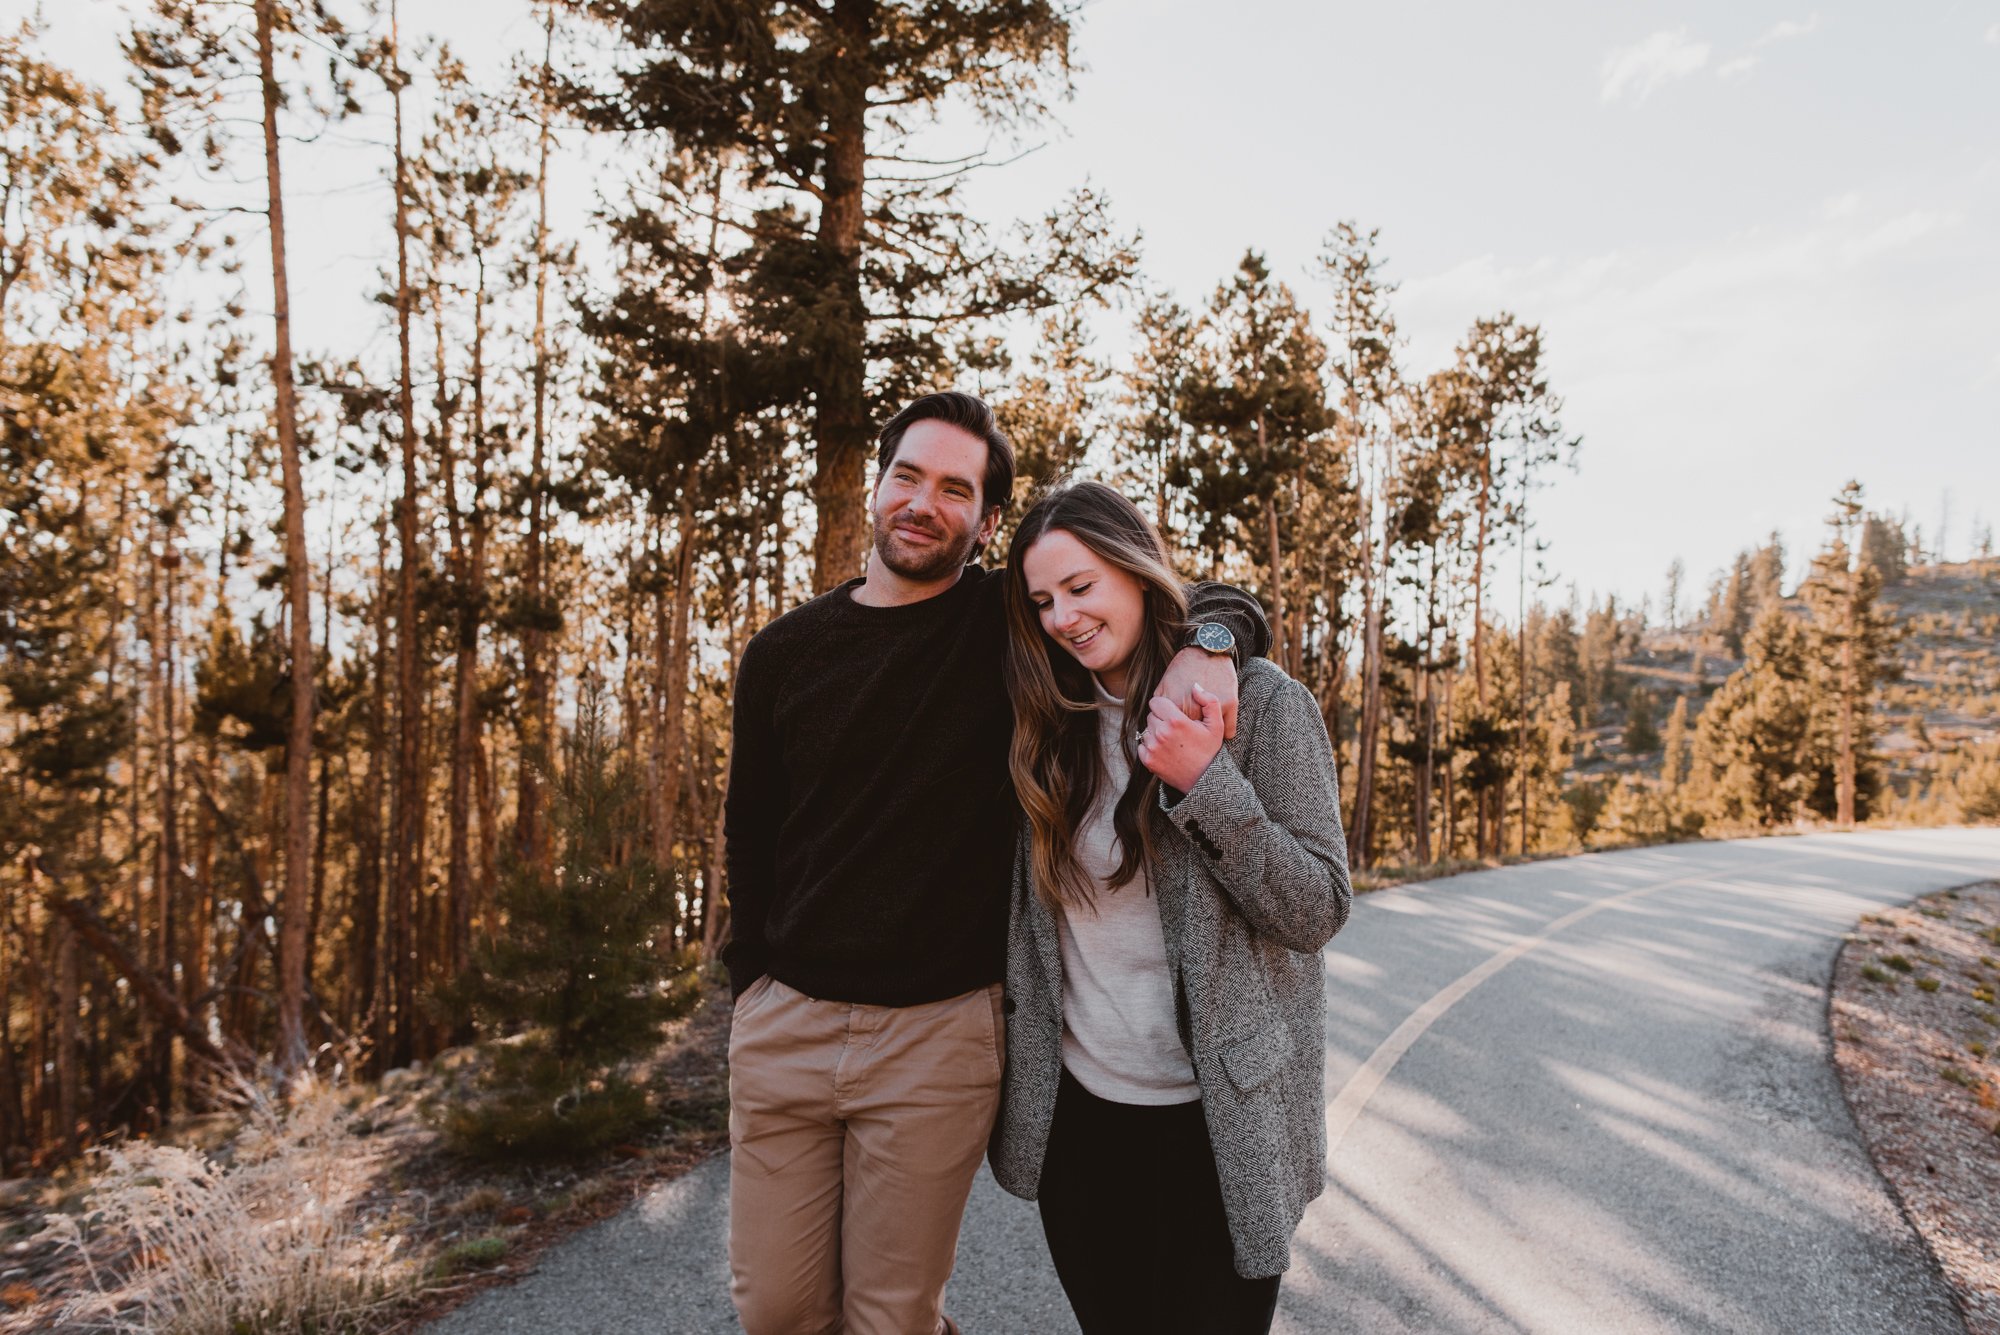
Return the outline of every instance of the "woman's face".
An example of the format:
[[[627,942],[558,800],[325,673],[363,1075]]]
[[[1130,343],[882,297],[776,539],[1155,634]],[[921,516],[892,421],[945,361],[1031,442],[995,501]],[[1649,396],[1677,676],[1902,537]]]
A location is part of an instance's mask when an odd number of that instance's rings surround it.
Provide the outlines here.
[[[1022,571],[1030,603],[1037,609],[1041,628],[1063,649],[1098,677],[1108,692],[1123,697],[1129,665],[1144,631],[1145,609],[1143,586],[1136,577],[1103,559],[1068,531],[1053,528],[1032,543],[1022,558]]]

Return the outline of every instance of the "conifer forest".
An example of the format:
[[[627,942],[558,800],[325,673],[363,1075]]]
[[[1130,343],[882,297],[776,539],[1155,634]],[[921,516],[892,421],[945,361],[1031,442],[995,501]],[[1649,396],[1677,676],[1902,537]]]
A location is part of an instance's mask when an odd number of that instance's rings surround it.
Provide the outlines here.
[[[1078,68],[1068,5],[544,0],[506,78],[476,81],[442,40],[404,28],[394,0],[149,0],[120,16],[127,85],[101,88],[52,60],[32,21],[0,36],[0,1175],[44,1169],[113,1134],[146,1134],[202,1104],[214,1068],[341,1069],[371,1079],[481,1036],[534,1028],[513,1078],[562,1085],[659,1025],[730,928],[721,844],[734,662],[761,625],[862,570],[875,426],[921,391],[954,386],[988,397],[1021,453],[1015,502],[1072,473],[1113,481],[1158,519],[1187,577],[1229,579],[1263,599],[1277,663],[1316,693],[1341,763],[1342,815],[1357,879],[1600,847],[1799,827],[2000,821],[2000,565],[1988,530],[1956,561],[1861,487],[1807,479],[1826,520],[1809,551],[1746,530],[1743,555],[1722,570],[1663,569],[1653,588],[1604,595],[1546,558],[1537,507],[1589,463],[1533,312],[1490,311],[1435,365],[1410,364],[1381,232],[1333,217],[1309,272],[1278,272],[1246,217],[1238,264],[1191,297],[1148,280],[1137,220],[1086,186],[1021,225],[974,216],[960,187],[984,159],[941,160],[923,130],[948,105],[1016,130],[1051,124]],[[369,308],[379,336],[345,347],[292,317],[288,232],[324,136],[352,135],[365,108],[384,199]],[[559,145],[610,160],[586,235],[551,223],[550,160]]]

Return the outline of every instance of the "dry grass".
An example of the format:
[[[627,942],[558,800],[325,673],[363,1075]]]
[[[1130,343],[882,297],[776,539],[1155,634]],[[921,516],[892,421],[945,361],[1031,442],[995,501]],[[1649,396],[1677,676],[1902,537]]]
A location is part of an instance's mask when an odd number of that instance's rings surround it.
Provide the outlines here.
[[[1994,1147],[2000,1124],[2000,1065],[1989,1059],[2000,1023],[1991,1005],[2000,964],[1986,953],[2000,934],[2000,885],[1989,884],[1940,893],[1905,908],[1865,915],[1845,943],[1835,967],[1829,1010],[1841,1083],[1867,1148],[1960,1300],[1970,1335],[2000,1335],[2000,1155]]]
[[[370,1330],[416,1280],[396,1238],[385,1236],[357,1207],[375,1168],[367,1146],[351,1133],[339,1094],[324,1085],[307,1083],[281,1102],[247,1085],[241,1087],[246,1123],[227,1153],[215,1156],[187,1147],[140,1142],[105,1150],[103,1168],[85,1197],[82,1215],[50,1215],[47,1236],[82,1259],[90,1286],[66,1304],[58,1321],[88,1321],[100,1329],[156,1335],[268,1335],[309,1330],[327,1335]]]

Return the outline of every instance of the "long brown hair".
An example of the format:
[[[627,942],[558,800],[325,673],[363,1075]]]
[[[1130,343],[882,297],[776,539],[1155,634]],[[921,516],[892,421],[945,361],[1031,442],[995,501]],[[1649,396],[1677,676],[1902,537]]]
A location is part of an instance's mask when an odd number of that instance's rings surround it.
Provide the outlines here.
[[[1051,530],[1066,531],[1099,558],[1139,579],[1146,613],[1125,681],[1128,721],[1143,712],[1178,647],[1187,617],[1187,600],[1158,530],[1128,499],[1103,483],[1079,482],[1046,493],[1024,514],[1010,544],[1006,585],[1009,633],[1004,669],[1016,717],[1010,755],[1011,777],[1029,822],[1037,896],[1059,917],[1068,904],[1092,902],[1091,881],[1076,857],[1076,832],[1093,808],[1106,777],[1099,748],[1098,704],[1091,674],[1044,632],[1029,596],[1023,564],[1028,548]],[[1119,730],[1132,775],[1114,810],[1113,827],[1122,850],[1111,885],[1128,884],[1152,854],[1151,816],[1159,780],[1138,762],[1131,726]]]

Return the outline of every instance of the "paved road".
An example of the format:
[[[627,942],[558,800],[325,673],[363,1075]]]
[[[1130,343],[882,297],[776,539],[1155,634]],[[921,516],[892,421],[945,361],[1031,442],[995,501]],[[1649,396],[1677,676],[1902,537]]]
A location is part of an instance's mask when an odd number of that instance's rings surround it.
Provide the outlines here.
[[[1964,1330],[1947,1291],[1862,1151],[1830,1064],[1825,987],[1842,933],[1869,909],[2000,873],[2000,828],[1771,839],[1604,854],[1493,871],[1366,895],[1329,953],[1328,1093],[1331,1185],[1300,1228],[1276,1326],[1280,1332],[1630,1332],[1915,1335]],[[558,1248],[521,1284],[485,1294],[434,1328],[437,1335],[734,1331],[723,1248],[727,1165],[719,1159]],[[1064,1335],[1075,1330],[1045,1256],[1033,1208],[1003,1195],[983,1172],[967,1220],[949,1306],[973,1335]]]

